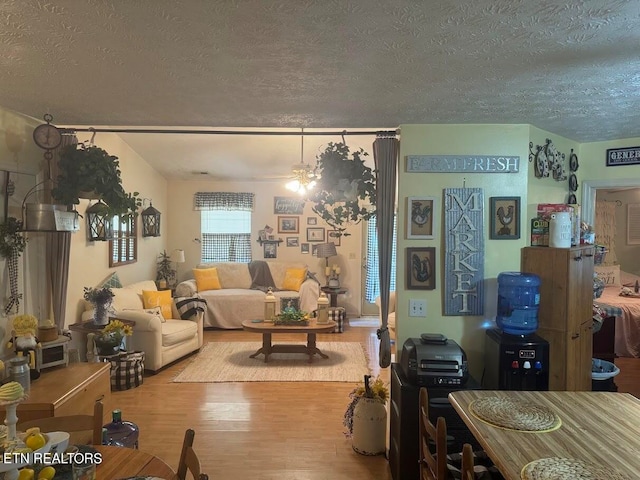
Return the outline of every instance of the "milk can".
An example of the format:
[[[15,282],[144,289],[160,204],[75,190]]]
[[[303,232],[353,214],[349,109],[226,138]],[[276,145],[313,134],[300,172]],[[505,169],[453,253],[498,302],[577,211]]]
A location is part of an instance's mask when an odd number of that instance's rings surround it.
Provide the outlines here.
[[[557,248],[570,248],[571,246],[572,226],[570,214],[569,212],[555,212],[550,216],[549,229],[549,246]]]
[[[17,382],[21,384],[25,393],[29,393],[30,389],[30,370],[27,357],[21,356],[9,360],[9,375],[11,380]]]

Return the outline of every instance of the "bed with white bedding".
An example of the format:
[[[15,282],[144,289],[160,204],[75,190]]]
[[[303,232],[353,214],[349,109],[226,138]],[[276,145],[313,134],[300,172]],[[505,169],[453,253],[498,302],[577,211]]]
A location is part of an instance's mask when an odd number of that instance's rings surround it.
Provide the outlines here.
[[[596,273],[604,280],[606,285],[602,295],[594,302],[604,308],[606,312],[616,317],[615,332],[615,354],[622,357],[640,357],[640,295],[634,296],[634,287],[637,280],[640,284],[640,277],[620,270],[620,266],[596,266]],[[621,295],[621,291],[629,295]]]

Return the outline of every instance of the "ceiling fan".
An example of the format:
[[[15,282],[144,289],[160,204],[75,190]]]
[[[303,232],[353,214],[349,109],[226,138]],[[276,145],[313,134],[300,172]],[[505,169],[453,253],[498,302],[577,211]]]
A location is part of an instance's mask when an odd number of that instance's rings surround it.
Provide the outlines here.
[[[292,165],[291,170],[291,174],[288,178],[292,179],[284,186],[289,190],[303,195],[310,190],[313,189],[316,184],[317,176],[314,170],[309,163],[304,163],[304,128],[302,128],[301,141],[301,155],[299,163]]]

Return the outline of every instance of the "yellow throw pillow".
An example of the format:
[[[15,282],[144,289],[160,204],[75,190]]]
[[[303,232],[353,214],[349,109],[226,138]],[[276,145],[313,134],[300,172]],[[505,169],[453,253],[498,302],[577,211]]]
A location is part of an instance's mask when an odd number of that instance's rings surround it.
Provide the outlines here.
[[[194,279],[195,277],[198,292],[202,291],[211,290],[216,290],[222,288],[218,275],[217,268],[213,267],[214,268],[198,269],[193,269]]]
[[[306,277],[307,272],[307,268],[287,268],[284,279],[282,285],[282,290],[299,291],[300,288]]]
[[[172,313],[172,299],[170,290],[155,291],[143,290],[142,292],[144,308],[149,309],[149,308],[160,307],[163,319],[169,319],[173,318]]]

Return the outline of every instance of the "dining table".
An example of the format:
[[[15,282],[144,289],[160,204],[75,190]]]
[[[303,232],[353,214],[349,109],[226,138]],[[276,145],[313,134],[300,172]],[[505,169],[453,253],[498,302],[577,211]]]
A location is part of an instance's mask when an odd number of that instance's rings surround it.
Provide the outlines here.
[[[148,476],[157,477],[164,480],[177,480],[177,473],[164,461],[155,455],[140,450],[122,447],[102,445],[94,445],[93,448],[102,455],[102,462],[96,466],[96,479],[121,479],[140,476]]]
[[[449,393],[449,401],[506,480],[520,480],[523,468],[531,462],[545,458],[555,457],[573,459],[615,471],[634,479],[640,478],[640,399],[626,393],[578,391],[512,391],[465,390]],[[537,433],[500,427],[483,420],[470,409],[471,402],[498,397],[537,406],[554,413],[559,418],[560,427]]]

